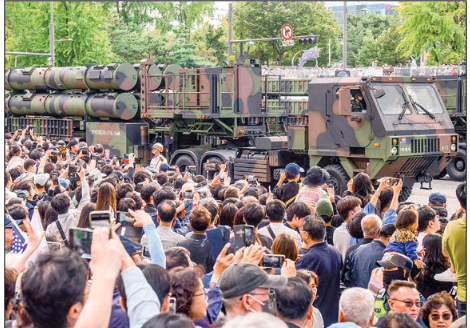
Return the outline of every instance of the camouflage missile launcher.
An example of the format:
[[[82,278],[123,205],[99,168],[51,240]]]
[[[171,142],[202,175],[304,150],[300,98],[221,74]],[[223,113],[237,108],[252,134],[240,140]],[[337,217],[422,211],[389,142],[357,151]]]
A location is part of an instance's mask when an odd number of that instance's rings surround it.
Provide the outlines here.
[[[112,149],[112,153],[121,156],[127,152],[133,152],[147,163],[151,160],[151,146],[155,141],[164,145],[164,154],[170,158],[169,164],[179,166],[181,171],[196,165],[196,172],[211,178],[218,170],[218,164],[227,163],[231,179],[241,179],[253,174],[261,183],[274,184],[285,166],[294,161],[306,169],[316,164],[329,171],[331,178],[329,182],[337,194],[342,194],[349,179],[359,172],[366,172],[373,179],[389,176],[403,178],[404,184],[401,200],[408,198],[414,182],[430,182],[432,176],[441,172],[457,153],[458,138],[433,81],[425,78],[388,77],[384,78],[321,78],[312,80],[287,78],[280,76],[261,76],[261,68],[256,60],[248,60],[225,67],[184,69],[177,65],[159,67],[150,59],[144,59],[137,70],[133,67],[138,82],[132,95],[140,101],[140,108],[127,116],[117,111],[115,106],[98,103],[93,109],[88,108],[88,92],[77,95],[76,103],[63,106],[60,101],[48,106],[32,96],[29,107],[23,98],[12,95],[7,103],[12,115],[85,115],[86,140],[90,143],[100,143]],[[5,78],[5,84],[16,90],[11,84],[37,85],[30,81],[23,82]],[[354,103],[354,95],[361,93],[363,101]],[[122,97],[126,92],[118,90],[117,94]],[[107,70],[102,66],[100,76]],[[124,106],[131,107],[131,103],[126,101]]]
[[[459,135],[459,151],[446,168],[437,177],[443,177],[447,173],[452,180],[459,181],[464,181],[466,178],[466,122],[466,74],[463,75],[437,76],[433,78],[439,93],[450,116],[451,120],[454,125],[455,130]]]

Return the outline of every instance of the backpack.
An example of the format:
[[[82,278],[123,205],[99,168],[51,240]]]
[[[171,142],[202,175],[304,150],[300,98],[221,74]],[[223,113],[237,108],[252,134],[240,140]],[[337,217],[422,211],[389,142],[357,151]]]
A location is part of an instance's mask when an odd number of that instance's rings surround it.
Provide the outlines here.
[[[380,318],[385,316],[389,314],[390,310],[390,308],[388,304],[389,297],[387,293],[386,292],[385,288],[382,288],[378,293],[375,299],[374,306],[374,313],[377,318]]]

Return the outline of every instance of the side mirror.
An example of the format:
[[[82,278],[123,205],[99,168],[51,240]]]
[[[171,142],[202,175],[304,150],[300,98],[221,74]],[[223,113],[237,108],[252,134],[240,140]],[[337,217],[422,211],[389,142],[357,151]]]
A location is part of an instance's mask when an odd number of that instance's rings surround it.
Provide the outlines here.
[[[351,96],[350,89],[339,89],[337,93],[339,105],[338,107],[338,111],[337,115],[346,116],[350,116],[352,111],[351,106]]]
[[[376,88],[373,92],[374,97],[377,99],[378,99],[384,96],[385,95],[385,91],[381,88]]]

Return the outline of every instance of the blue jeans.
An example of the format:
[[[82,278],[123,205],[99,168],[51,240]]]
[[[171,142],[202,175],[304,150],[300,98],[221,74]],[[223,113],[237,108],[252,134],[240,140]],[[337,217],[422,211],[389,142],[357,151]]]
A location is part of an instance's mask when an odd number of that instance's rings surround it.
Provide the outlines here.
[[[466,315],[466,302],[463,302],[457,299],[456,301],[457,309],[459,317]]]

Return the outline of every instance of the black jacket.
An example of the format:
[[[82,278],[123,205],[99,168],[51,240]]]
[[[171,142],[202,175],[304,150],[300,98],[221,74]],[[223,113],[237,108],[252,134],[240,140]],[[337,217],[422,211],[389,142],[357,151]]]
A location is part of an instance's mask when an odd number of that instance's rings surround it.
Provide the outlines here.
[[[200,265],[204,266],[206,273],[213,271],[213,268],[215,264],[215,261],[213,257],[211,246],[208,239],[206,235],[193,234],[188,238],[177,245],[185,248],[190,251],[190,257],[193,262]]]

